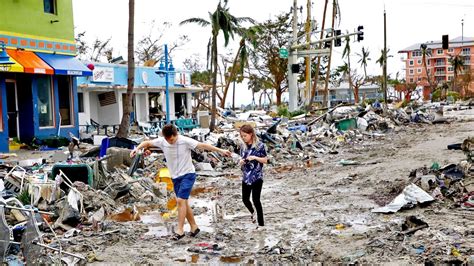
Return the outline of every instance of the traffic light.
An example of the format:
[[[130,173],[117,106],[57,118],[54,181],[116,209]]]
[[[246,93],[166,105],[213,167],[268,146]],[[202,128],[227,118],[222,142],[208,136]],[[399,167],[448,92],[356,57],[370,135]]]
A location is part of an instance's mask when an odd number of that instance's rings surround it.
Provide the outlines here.
[[[330,48],[331,46],[331,41],[328,41],[324,42],[324,48],[327,49],[325,48]]]
[[[358,26],[357,31],[358,32],[357,35],[357,41],[360,42],[362,40],[364,40],[364,34],[362,30],[365,28],[362,26]]]
[[[442,49],[448,49],[449,47],[449,39],[448,35],[442,35]]]
[[[293,74],[301,72],[300,71],[300,64],[292,64],[291,67],[291,71]]]
[[[336,47],[340,47],[341,46],[342,42],[341,38],[338,38],[339,35],[341,35],[341,30],[335,30],[335,34],[336,38],[335,41],[335,45]]]

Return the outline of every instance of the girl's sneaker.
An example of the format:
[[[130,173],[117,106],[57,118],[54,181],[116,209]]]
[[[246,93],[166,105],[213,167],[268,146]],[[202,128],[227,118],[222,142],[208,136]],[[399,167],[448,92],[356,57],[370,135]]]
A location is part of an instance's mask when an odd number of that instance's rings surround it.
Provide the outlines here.
[[[252,213],[251,215],[251,219],[252,223],[256,223],[255,213]]]

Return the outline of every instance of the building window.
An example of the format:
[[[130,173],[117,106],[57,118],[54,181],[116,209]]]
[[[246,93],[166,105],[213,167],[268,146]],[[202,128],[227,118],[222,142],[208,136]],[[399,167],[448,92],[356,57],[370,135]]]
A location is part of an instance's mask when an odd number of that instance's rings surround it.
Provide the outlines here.
[[[61,124],[59,125],[64,126],[73,125],[73,114],[72,93],[71,80],[69,76],[57,76],[58,82],[58,89],[59,111]]]
[[[452,81],[453,80],[453,76],[448,76],[448,81]]]
[[[428,60],[427,61],[427,65],[430,66],[432,64],[430,62],[432,61]]]
[[[409,72],[410,75],[413,75],[414,74],[414,70],[412,69],[410,69]]]
[[[420,65],[422,63],[420,58],[419,60],[418,58],[417,63],[418,64]]]
[[[43,0],[44,6],[44,12],[47,13],[52,14],[56,14],[56,0]]]
[[[453,71],[453,67],[451,66],[449,66],[448,69],[449,72],[452,72]]]
[[[463,48],[461,54],[464,55],[470,55],[470,48]]]
[[[413,51],[412,53],[412,57],[418,57],[422,56],[422,55],[421,51],[417,50],[418,51]]]
[[[421,81],[421,77],[419,77],[418,76],[417,81]]]
[[[413,83],[414,81],[414,79],[412,78],[410,78],[410,83]]]
[[[449,48],[448,51],[448,53],[453,53],[454,51],[454,49],[453,48]]]
[[[84,111],[83,93],[79,92],[78,93],[78,111],[79,113],[83,113]]]
[[[417,73],[421,73],[422,71],[421,67],[420,69],[419,67],[417,70]]]
[[[411,67],[414,63],[414,61],[413,60],[409,60],[409,64]]]
[[[443,50],[442,49],[438,49],[437,52],[438,55],[443,54]]]
[[[48,76],[42,76],[37,78],[37,91],[38,103],[39,125],[41,127],[45,127],[54,126],[53,115],[53,107],[52,102],[53,104],[52,95],[53,97],[51,78]]]

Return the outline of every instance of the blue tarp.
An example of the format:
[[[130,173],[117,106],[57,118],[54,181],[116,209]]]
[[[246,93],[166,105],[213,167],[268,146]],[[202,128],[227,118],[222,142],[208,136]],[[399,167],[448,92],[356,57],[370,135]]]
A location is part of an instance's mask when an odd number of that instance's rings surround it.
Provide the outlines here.
[[[36,52],[37,55],[49,65],[53,68],[56,75],[60,75],[83,76],[92,76],[92,71],[88,68],[76,58],[72,56],[53,54],[51,54]]]

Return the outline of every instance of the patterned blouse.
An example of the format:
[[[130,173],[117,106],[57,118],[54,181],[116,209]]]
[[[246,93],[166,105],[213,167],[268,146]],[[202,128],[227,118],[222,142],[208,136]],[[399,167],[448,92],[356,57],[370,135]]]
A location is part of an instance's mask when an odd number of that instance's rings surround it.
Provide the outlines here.
[[[243,174],[243,180],[248,186],[260,179],[263,179],[263,164],[255,160],[251,160],[253,161],[248,161],[244,164],[242,168]],[[249,156],[266,157],[267,155],[266,150],[264,144],[260,142],[253,147],[247,146],[247,149],[243,148],[241,150],[241,156],[243,160],[247,159]]]

